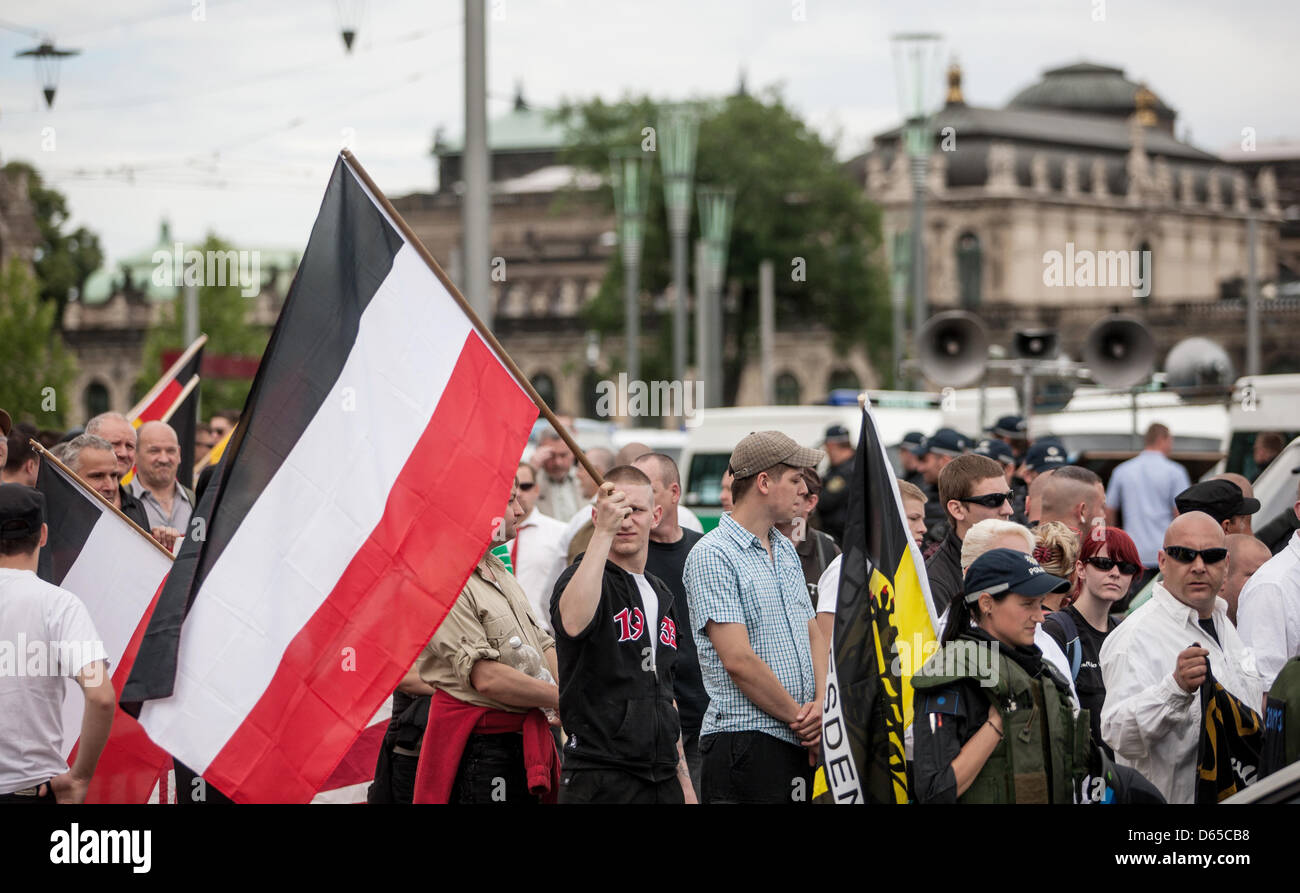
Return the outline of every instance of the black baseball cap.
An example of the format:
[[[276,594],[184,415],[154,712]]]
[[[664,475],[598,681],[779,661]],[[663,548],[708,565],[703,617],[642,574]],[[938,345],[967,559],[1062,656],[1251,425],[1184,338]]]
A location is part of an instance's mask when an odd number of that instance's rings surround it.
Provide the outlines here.
[[[1054,469],[1068,464],[1065,449],[1055,440],[1039,440],[1029,447],[1021,464],[1031,471],[1038,472],[1050,469]]]
[[[21,539],[39,533],[44,518],[45,508],[44,495],[36,489],[20,484],[0,484],[0,539],[8,540]]]
[[[1069,581],[1046,572],[1032,556],[1012,549],[999,548],[990,550],[976,559],[967,570],[964,579],[965,599],[968,603],[976,601],[981,593],[995,595],[1005,592],[1034,597],[1067,592],[1070,587]]]
[[[999,418],[993,426],[987,430],[994,435],[1018,439],[1027,439],[1027,424],[1023,417],[1012,415]]]
[[[848,430],[844,425],[838,424],[833,424],[826,429],[824,443],[836,443],[851,444],[851,439],[850,434]]]
[[[972,451],[972,453],[994,459],[1005,465],[1015,465],[1014,453],[1010,446],[1003,441],[986,439],[981,441]]]
[[[1215,479],[1195,484],[1183,491],[1175,497],[1175,504],[1180,513],[1199,511],[1208,514],[1220,523],[1236,516],[1254,514],[1260,510],[1262,504],[1254,497],[1246,497],[1238,485],[1227,479]]]
[[[901,444],[905,449],[919,445],[924,439],[924,434],[919,431],[909,431],[901,438]]]
[[[970,449],[970,441],[958,432],[950,428],[941,428],[928,438],[923,438],[920,444],[907,448],[916,455],[921,456],[932,452],[942,455],[958,456]]]

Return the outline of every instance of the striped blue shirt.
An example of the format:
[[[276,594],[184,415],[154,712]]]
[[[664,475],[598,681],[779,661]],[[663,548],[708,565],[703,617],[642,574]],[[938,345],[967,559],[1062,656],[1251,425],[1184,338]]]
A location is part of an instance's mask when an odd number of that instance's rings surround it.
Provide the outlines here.
[[[799,557],[791,541],[774,528],[769,532],[774,562],[758,538],[724,512],[716,529],[705,535],[688,553],[683,576],[704,684],[710,699],[700,732],[701,736],[722,732],[761,731],[794,745],[799,741],[787,724],[755,706],[731,679],[709,637],[702,632],[708,621],[745,624],[752,648],[799,705],[813,700],[817,693],[807,624],[815,617]]]

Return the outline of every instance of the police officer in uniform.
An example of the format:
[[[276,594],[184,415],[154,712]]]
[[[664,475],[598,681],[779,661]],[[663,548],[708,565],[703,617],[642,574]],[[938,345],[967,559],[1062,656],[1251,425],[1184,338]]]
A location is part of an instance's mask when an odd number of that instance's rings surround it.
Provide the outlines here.
[[[923,476],[924,484],[921,488],[926,495],[925,519],[927,548],[923,551],[927,558],[934,553],[947,536],[949,527],[947,513],[938,495],[938,479],[943,468],[953,459],[970,449],[970,440],[952,428],[940,428],[932,436],[922,439],[918,445],[909,449],[918,459],[918,466]]]
[[[918,431],[910,431],[904,435],[900,444],[900,461],[903,473],[902,479],[924,491],[926,483],[920,468],[920,463],[914,449],[921,444],[924,439],[923,433]]]
[[[965,575],[965,598],[954,600],[939,649],[913,678],[915,727],[915,789],[918,802],[951,803],[1073,803],[1087,773],[1091,749],[1087,711],[1075,713],[1068,683],[1034,645],[1034,630],[1042,618],[1042,598],[1050,593],[1068,591],[1069,581],[1046,573],[1031,556],[1011,549],[994,549],[977,558]]]
[[[1007,444],[1018,464],[1023,458],[1030,445],[1027,430],[1027,424],[1023,417],[1012,415],[999,418],[995,424],[988,429],[993,438]]]
[[[855,454],[848,429],[842,425],[836,424],[826,430],[824,445],[825,451],[831,464],[824,481],[817,509],[818,527],[834,538],[837,544],[841,541],[847,516],[849,485],[852,478]]]

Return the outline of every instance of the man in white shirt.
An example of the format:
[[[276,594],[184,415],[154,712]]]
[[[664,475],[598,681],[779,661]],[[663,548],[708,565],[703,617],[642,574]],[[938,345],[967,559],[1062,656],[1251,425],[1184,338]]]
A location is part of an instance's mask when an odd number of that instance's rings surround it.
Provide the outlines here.
[[[1296,531],[1283,549],[1260,567],[1241,590],[1237,611],[1238,630],[1243,641],[1254,650],[1259,670],[1265,682],[1266,688],[1270,687],[1287,660],[1300,654],[1300,531]],[[1300,491],[1293,509],[1300,519]]]
[[[521,463],[517,468],[518,498],[525,512],[523,519],[517,524],[515,537],[507,543],[516,580],[524,591],[539,623],[550,633],[550,599],[555,582],[567,565],[562,540],[565,530],[565,524],[538,511],[536,507],[538,491],[536,470],[529,463]]]
[[[39,551],[47,543],[43,495],[35,489],[17,484],[0,485],[0,641],[5,644],[0,660],[0,804],[82,803],[107,738],[116,708],[116,698],[108,670],[104,646],[83,604],[71,593],[38,579],[36,573]],[[64,734],[78,731],[62,729],[62,705],[68,677],[76,680],[86,700],[75,763],[70,768],[62,756]]]
[[[1164,580],[1156,584],[1151,598],[1108,635],[1099,657],[1106,691],[1101,723],[1103,739],[1114,749],[1117,761],[1142,773],[1170,803],[1194,803],[1196,790],[1198,749],[1201,730],[1201,700],[1197,693],[1209,670],[1229,693],[1254,710],[1262,706],[1263,681],[1256,670],[1254,654],[1245,646],[1227,617],[1225,600],[1217,596],[1229,567],[1223,529],[1213,517],[1200,511],[1180,515],[1168,526],[1157,561]]]

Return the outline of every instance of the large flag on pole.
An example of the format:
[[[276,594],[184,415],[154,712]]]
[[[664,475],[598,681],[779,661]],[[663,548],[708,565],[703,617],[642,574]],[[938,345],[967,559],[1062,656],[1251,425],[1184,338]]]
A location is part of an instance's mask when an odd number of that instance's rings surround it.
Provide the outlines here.
[[[869,405],[864,410],[849,498],[835,624],[823,716],[824,769],[818,769],[814,795],[828,789],[832,803],[906,803],[908,798],[903,735],[912,721],[912,675],[935,649],[937,620],[921,554],[908,529],[896,479]]]
[[[538,408],[492,350],[460,295],[351,157],[345,154],[336,165],[302,260],[226,454],[195,513],[205,524],[186,540],[159,601],[122,700],[141,703],[139,720],[154,740],[236,802],[308,802],[322,787],[445,617],[493,534]]]
[[[170,556],[144,532],[79,483],[44,450],[37,483],[46,500],[48,540],[40,555],[39,577],[76,595],[85,605],[105,648],[115,691],[121,693],[155,599],[172,564]],[[170,756],[151,742],[134,718],[119,709],[87,794],[88,803],[144,803],[171,763]],[[82,720],[84,699],[71,679],[63,701],[63,755],[71,760]]]

